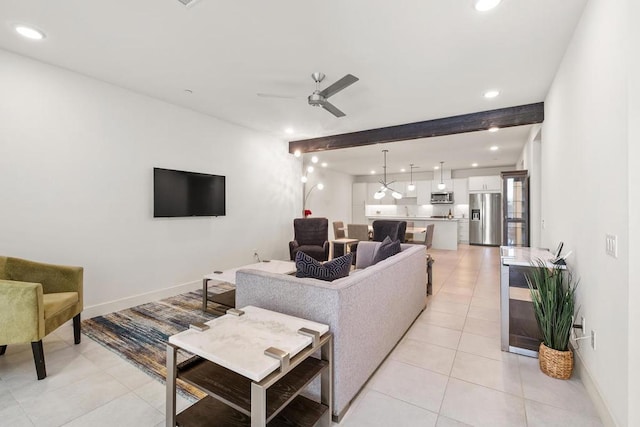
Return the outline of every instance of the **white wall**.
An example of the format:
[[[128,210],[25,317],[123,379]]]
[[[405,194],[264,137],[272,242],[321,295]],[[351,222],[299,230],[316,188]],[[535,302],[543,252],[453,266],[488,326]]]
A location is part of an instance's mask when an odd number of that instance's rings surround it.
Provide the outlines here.
[[[287,153],[286,143],[212,118],[92,79],[0,50],[0,254],[48,262],[83,266],[85,270],[85,307],[186,283],[200,281],[203,274],[253,261],[253,248],[258,248],[263,258],[287,259],[292,219],[301,211],[300,161]],[[153,219],[152,167],[162,167],[225,175],[227,179],[226,217]]]
[[[626,47],[628,42],[626,1],[591,0],[587,5],[545,101],[545,119],[542,136],[542,216],[546,226],[542,231],[542,246],[554,247],[560,239],[565,242],[565,251],[574,250],[574,255],[568,260],[581,280],[578,292],[578,304],[590,330],[597,332],[597,347],[595,351],[583,343],[577,352],[615,421],[619,425],[629,425],[628,412],[629,363],[628,355],[630,338],[637,338],[637,331],[629,331],[629,192],[627,78]],[[615,259],[605,254],[605,234],[618,235],[619,257]],[[637,161],[632,167],[638,169]]]
[[[541,247],[541,155],[541,125],[533,127],[523,150],[521,156],[516,165],[516,169],[527,170],[529,175],[529,226],[530,240],[529,242],[531,247]]]
[[[640,14],[640,1],[627,1],[630,9],[627,15],[627,27],[630,32],[626,45],[628,56],[630,62],[628,71],[629,87],[629,119],[628,123],[629,135],[628,144],[629,150],[628,157],[629,179],[628,195],[629,199],[629,260],[640,260],[640,192],[638,188],[640,180],[640,53],[637,48],[637,42],[640,38],[640,28],[637,24]],[[640,358],[640,287],[637,282],[640,275],[640,262],[629,262],[629,298],[628,302],[629,316],[629,389],[628,393],[629,411],[628,426],[640,426],[640,418]]]
[[[314,172],[308,175],[309,181],[304,185],[306,195],[315,184],[320,183],[324,184],[324,190],[313,189],[307,199],[306,208],[311,210],[314,217],[326,217],[329,221],[329,240],[334,238],[332,222],[337,221],[342,221],[345,225],[351,222],[352,210],[352,190],[353,176],[321,167],[316,167]]]

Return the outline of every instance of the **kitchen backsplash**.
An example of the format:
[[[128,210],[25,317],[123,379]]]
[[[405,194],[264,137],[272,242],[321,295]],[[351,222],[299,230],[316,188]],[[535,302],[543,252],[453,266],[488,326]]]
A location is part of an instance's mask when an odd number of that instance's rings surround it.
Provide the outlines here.
[[[450,209],[454,217],[460,218],[468,216],[468,204],[441,205],[365,205],[365,213],[367,217],[376,216],[399,216],[420,217],[443,216],[448,214]]]

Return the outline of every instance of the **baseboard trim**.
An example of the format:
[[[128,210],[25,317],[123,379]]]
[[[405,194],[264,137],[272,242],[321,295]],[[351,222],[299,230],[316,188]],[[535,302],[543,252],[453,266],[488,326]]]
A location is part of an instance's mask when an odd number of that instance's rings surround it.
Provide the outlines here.
[[[138,305],[173,296],[182,293],[195,290],[202,286],[201,281],[195,281],[166,288],[132,296],[91,306],[84,307],[81,318],[86,319],[126,309]]]
[[[604,426],[609,427],[614,427],[618,426],[615,421],[608,406],[603,399],[599,389],[582,360],[579,353],[574,348],[574,372],[576,375],[582,382],[595,407],[596,410]]]

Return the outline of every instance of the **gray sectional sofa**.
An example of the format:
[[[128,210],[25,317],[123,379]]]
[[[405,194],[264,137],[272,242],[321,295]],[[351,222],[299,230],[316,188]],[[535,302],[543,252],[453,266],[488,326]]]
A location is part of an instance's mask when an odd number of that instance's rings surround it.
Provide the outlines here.
[[[357,393],[426,306],[426,248],[422,245],[402,245],[402,252],[376,264],[371,265],[378,242],[360,242],[358,246],[356,270],[347,277],[330,282],[251,270],[239,270],[236,277],[236,308],[251,305],[327,324],[334,335],[334,365],[333,410],[335,418],[340,419]]]

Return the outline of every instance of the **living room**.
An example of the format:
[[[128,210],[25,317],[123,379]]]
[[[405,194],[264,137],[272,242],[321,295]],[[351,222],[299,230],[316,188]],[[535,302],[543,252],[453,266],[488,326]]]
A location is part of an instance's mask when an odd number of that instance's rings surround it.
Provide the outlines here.
[[[61,9],[55,34],[50,34],[43,44],[24,44],[6,21],[0,36],[0,171],[4,184],[0,190],[0,254],[58,264],[84,266],[84,319],[197,288],[204,274],[254,261],[254,248],[266,259],[288,259],[287,242],[292,238],[292,219],[302,213],[301,161],[289,153],[287,136],[256,130],[200,112],[215,96],[187,86],[189,66],[171,87],[177,100],[153,96],[122,83],[119,74],[132,74],[141,82],[147,78],[134,63],[110,76],[88,72],[92,65],[72,42],[63,49],[54,42],[66,31],[90,30],[93,14],[88,10],[70,26],[68,11]],[[540,99],[531,100],[546,103],[541,146],[541,246],[551,247],[562,239],[574,257],[568,260],[581,280],[578,296],[581,311],[598,335],[598,349],[583,348],[577,356],[609,416],[602,423],[623,426],[640,425],[640,369],[633,361],[640,359],[640,314],[636,306],[640,291],[631,284],[640,267],[628,261],[638,254],[638,209],[640,196],[631,183],[639,181],[638,131],[638,58],[631,46],[640,36],[632,18],[640,17],[639,6],[630,1],[616,3],[592,0],[584,3],[574,28],[569,28],[565,53]],[[226,217],[154,220],[152,209],[153,167],[209,172],[227,176]],[[7,21],[43,21],[57,7],[44,2],[12,2],[2,3],[0,13]],[[136,49],[135,40],[120,39],[113,29],[93,41],[108,62],[116,50]],[[618,258],[605,256],[605,234],[618,236]],[[163,68],[162,48],[140,61],[149,61],[150,67]],[[145,21],[146,9],[142,7],[127,20]],[[237,51],[251,43],[226,28],[238,41]],[[450,111],[435,109],[433,118],[451,116]],[[187,10],[197,12],[208,6],[204,0]],[[234,55],[223,65],[234,70]],[[488,110],[467,105],[465,112]],[[336,68],[333,77],[352,71]],[[331,134],[345,132],[337,123]],[[193,55],[212,55],[216,52],[189,52]],[[223,81],[217,85],[221,94],[226,92]],[[250,69],[250,59],[238,66]],[[422,112],[411,112],[420,119],[426,119]],[[267,108],[287,108],[270,103]],[[6,389],[0,380],[0,394]]]

